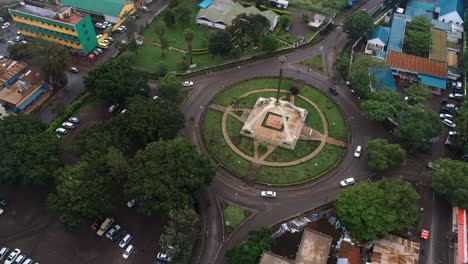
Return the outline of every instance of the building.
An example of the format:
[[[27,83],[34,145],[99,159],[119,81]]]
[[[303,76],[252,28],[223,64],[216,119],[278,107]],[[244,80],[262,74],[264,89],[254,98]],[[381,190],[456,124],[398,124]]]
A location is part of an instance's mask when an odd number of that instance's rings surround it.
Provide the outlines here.
[[[435,60],[443,62],[447,62],[448,51],[447,46],[447,32],[442,30],[431,28],[431,32],[432,42],[429,58]]]
[[[423,1],[413,0],[409,0],[407,3],[405,13],[409,22],[413,19],[418,16],[422,16],[427,18],[428,20],[432,20],[434,15],[435,5],[435,3]]]
[[[406,26],[406,16],[398,14],[395,14],[391,25],[389,38],[387,50],[389,51],[402,52],[403,45]]]
[[[374,92],[385,88],[394,91],[396,91],[396,86],[392,72],[389,68],[385,68],[369,67],[368,69],[370,76],[370,86],[371,92]]]
[[[420,243],[409,240],[392,235],[385,236],[385,238],[373,241],[373,253],[368,263],[375,264],[392,264],[396,263],[401,264],[412,264],[419,263]]]
[[[378,52],[380,51],[384,51],[385,48],[388,42],[390,33],[390,28],[381,26],[378,26],[373,32],[368,39],[366,46],[365,51],[366,54],[373,55]]]
[[[289,5],[289,1],[285,0],[270,0],[270,4],[273,6],[277,7],[278,8],[287,9],[288,5]]]
[[[386,64],[391,68],[393,75],[398,77],[402,80],[408,81],[410,83],[421,83],[437,89],[446,89],[446,84],[448,72],[448,66],[446,62],[442,62],[429,59],[408,54],[391,51],[388,51],[386,59]]]
[[[325,20],[325,16],[319,14],[315,14],[313,18],[313,20],[308,23],[308,26],[315,28],[317,28],[321,26],[324,22]]]
[[[20,112],[25,112],[29,113],[35,105],[34,104],[41,100],[44,94],[50,94],[48,87],[44,81],[40,78],[39,72],[29,69],[26,63],[15,61],[6,58],[0,59],[0,78],[2,85],[0,88],[0,104],[9,112],[17,113]]]
[[[270,30],[274,29],[278,23],[279,17],[275,12],[271,10],[261,11],[254,6],[244,7],[239,3],[226,0],[216,0],[205,8],[200,9],[196,17],[196,23],[202,25],[207,25],[207,26],[219,29],[225,29],[232,25],[232,21],[238,16],[242,14],[250,15],[251,14],[259,14],[265,16],[270,22]]]
[[[133,2],[121,0],[100,0],[97,2],[94,0],[61,0],[60,3],[62,6],[66,6],[96,15],[104,17],[104,20],[115,24],[119,24],[126,16],[135,12],[135,6]]]
[[[443,22],[447,22],[451,24],[454,23],[452,24],[462,25],[464,22],[464,1],[462,0],[437,0],[437,2],[435,8],[435,12],[438,13],[438,20]]]
[[[43,39],[63,45],[73,50],[85,54],[89,54],[97,45],[96,34],[90,16],[82,16],[75,13],[68,7],[61,7],[56,10],[47,9],[30,5],[22,5],[15,9],[8,9],[11,15],[21,33],[26,36]]]
[[[280,256],[274,254],[270,252],[263,252],[259,264],[294,264],[294,262]]]

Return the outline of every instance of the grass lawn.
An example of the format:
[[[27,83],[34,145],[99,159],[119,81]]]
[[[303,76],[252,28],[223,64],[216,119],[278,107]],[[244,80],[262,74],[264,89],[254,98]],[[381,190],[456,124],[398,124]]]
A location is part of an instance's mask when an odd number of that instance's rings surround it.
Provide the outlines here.
[[[348,139],[348,129],[344,117],[342,113],[338,107],[335,102],[319,91],[310,86],[306,85],[301,89],[300,94],[308,98],[318,105],[324,114],[327,120],[329,129],[329,136],[346,142]]]
[[[313,179],[319,176],[333,166],[338,161],[345,150],[334,145],[326,144],[323,150],[314,158],[304,163],[294,166],[277,168],[279,167],[269,167],[263,166],[257,176],[256,181],[260,183],[270,184],[275,185],[299,183],[304,181]]]
[[[266,91],[264,92],[260,92],[244,97],[240,98],[240,100],[239,107],[244,108],[248,108],[252,109],[255,103],[259,97],[262,97],[267,98],[272,97],[276,98],[276,92],[271,91]],[[286,93],[280,93],[280,97],[284,95],[286,95]]]
[[[304,109],[308,110],[308,114],[305,123],[314,129],[320,131],[318,132],[323,133],[323,124],[321,119],[316,109],[311,105],[304,100],[298,97],[296,97],[295,101],[295,105]]]
[[[321,71],[323,71],[323,65],[322,56],[321,54],[301,61],[300,64],[308,66],[310,68],[315,69]]]
[[[242,177],[246,175],[250,167],[250,162],[240,157],[234,152],[231,150],[222,137],[221,128],[222,113],[211,109],[209,109],[205,116],[203,131],[206,144],[212,153],[218,160],[222,161],[224,167]]]
[[[232,205],[226,205],[223,210],[223,215],[226,227],[228,231],[228,232],[232,232],[247,216],[247,212],[243,209],[239,207]]]
[[[296,145],[295,149],[291,150],[279,147],[272,153],[267,157],[266,161],[270,161],[283,162],[293,161],[303,157],[315,150],[319,145],[321,143],[318,141],[307,141],[299,140]]]
[[[289,2],[291,7],[303,10],[313,11],[315,12],[319,12],[330,15],[339,10],[335,4],[336,0],[290,0]]]
[[[228,134],[233,144],[237,146],[239,150],[240,150],[246,154],[253,157],[254,154],[253,139],[242,135],[240,133],[243,124],[238,120],[230,115],[229,115],[227,119],[227,126]]]
[[[265,89],[274,89],[278,87],[278,78],[263,78],[261,79],[254,79],[242,82],[229,87],[220,93],[213,101],[213,103],[221,105],[228,106],[232,104],[233,100],[249,92],[254,90]],[[281,88],[289,90],[295,81],[287,79],[283,79],[282,83]],[[246,98],[246,103],[247,107],[251,108],[256,99],[250,99]],[[251,104],[249,100],[254,100]],[[250,103],[250,106],[247,105]],[[255,96],[252,97],[255,98]]]

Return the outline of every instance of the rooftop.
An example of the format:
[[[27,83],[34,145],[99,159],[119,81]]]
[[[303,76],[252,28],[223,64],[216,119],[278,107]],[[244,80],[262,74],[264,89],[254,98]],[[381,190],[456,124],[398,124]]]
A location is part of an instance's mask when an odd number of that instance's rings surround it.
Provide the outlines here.
[[[447,74],[447,63],[433,60],[408,54],[392,51],[387,52],[386,64],[393,68],[404,69],[416,73],[420,73],[428,75],[437,77],[446,78]]]
[[[374,247],[373,254],[371,258],[371,264],[392,264],[396,263],[401,264],[413,264],[418,263],[419,257],[420,243],[401,238],[393,235],[389,235],[383,239],[381,239],[374,241]]]
[[[27,63],[18,61],[11,60],[7,58],[4,58],[0,60],[0,86],[4,85],[7,82],[12,78],[17,75],[27,67]]]
[[[393,18],[392,24],[391,26],[389,40],[388,47],[388,51],[394,51],[401,52],[402,50],[403,42],[405,33],[406,23],[406,17],[401,15],[395,14]]]
[[[381,26],[378,26],[373,32],[369,38],[369,40],[375,39],[379,39],[386,45],[388,41],[390,33],[390,28]]]
[[[369,67],[368,69],[369,73],[373,76],[372,88],[376,89],[380,89],[387,88],[396,91],[396,85],[391,70],[387,68],[383,68]]]
[[[409,0],[407,3],[405,14],[406,15],[412,19],[413,19],[418,16],[423,16],[429,19],[433,19],[433,13],[435,9],[435,3],[416,0]]]
[[[35,92],[41,88],[42,82],[38,72],[34,72],[30,70],[23,74],[20,79],[11,85],[7,87],[0,90],[0,99],[14,105],[18,106],[27,99]]]
[[[439,15],[442,16],[450,13],[455,11],[459,14],[462,19],[464,19],[464,5],[463,0],[437,0],[436,7],[440,8],[439,13]]]
[[[68,6],[87,11],[100,14],[108,15],[116,17],[119,17],[120,13],[124,6],[132,3],[127,1],[119,0],[99,0],[99,4],[97,4],[96,0],[60,0],[60,4],[64,6]]]
[[[447,34],[445,31],[431,28],[432,44],[431,48],[430,57],[431,59],[443,62],[447,62]]]
[[[70,11],[70,7],[60,7],[55,10],[43,8],[26,4],[15,9],[16,11],[36,16],[50,19],[70,24],[75,25],[84,18]],[[59,15],[66,12],[67,13],[66,18],[60,18]]]
[[[328,259],[332,241],[332,237],[310,229],[306,228],[304,231],[295,262],[297,264],[326,264]]]
[[[294,262],[288,260],[282,257],[269,252],[263,252],[259,264],[294,264]]]

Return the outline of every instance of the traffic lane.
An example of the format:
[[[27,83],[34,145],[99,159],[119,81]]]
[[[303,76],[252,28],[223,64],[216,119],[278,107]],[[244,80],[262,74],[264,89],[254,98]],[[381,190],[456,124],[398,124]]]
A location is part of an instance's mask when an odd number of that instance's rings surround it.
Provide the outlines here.
[[[1,41],[0,42],[0,54],[4,56],[7,56],[8,54],[8,45],[9,47],[8,41],[15,41],[16,36],[18,36],[17,33],[18,29],[14,23],[13,25],[8,28],[9,29],[3,30],[1,31],[0,36]]]

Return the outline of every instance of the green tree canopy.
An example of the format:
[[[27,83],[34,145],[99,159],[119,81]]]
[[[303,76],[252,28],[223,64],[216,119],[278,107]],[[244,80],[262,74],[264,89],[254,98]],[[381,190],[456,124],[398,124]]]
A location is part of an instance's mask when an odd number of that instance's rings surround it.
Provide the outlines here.
[[[165,99],[170,101],[175,102],[179,99],[181,93],[182,85],[180,79],[175,76],[175,75],[171,73],[168,73],[160,80],[157,91],[158,95]]]
[[[248,30],[247,33],[256,45],[258,45],[260,41],[266,34],[268,32],[271,25],[270,21],[264,16],[260,14],[251,14],[247,16],[247,20],[249,24]]]
[[[270,251],[274,244],[274,239],[271,237],[272,233],[271,229],[265,227],[263,228],[249,232],[249,236],[247,240],[239,246],[231,249],[226,252],[227,262],[229,264],[257,264],[263,251]]]
[[[384,139],[372,139],[366,147],[366,152],[368,156],[368,164],[370,169],[374,171],[384,171],[396,167],[400,163],[406,158],[406,152],[400,145],[396,144],[390,144]]]
[[[65,71],[68,69],[68,60],[67,62],[68,53],[67,49],[63,46],[59,44],[52,42],[43,40],[39,40],[39,42],[34,46],[33,53],[33,60],[36,65],[41,69],[41,73],[44,80],[51,83],[53,88],[57,88],[62,86],[65,83],[66,79]]]
[[[30,184],[45,183],[52,179],[53,173],[60,165],[58,154],[58,140],[53,134],[45,132],[47,126],[35,117],[22,114],[17,115],[11,115],[6,117],[0,121],[0,143],[1,147],[0,156],[0,183],[16,183],[20,182]]]
[[[430,145],[430,140],[438,136],[442,133],[443,126],[441,121],[436,113],[428,109],[425,109],[415,106],[409,108],[404,112],[402,114],[400,118],[400,125],[394,132],[395,137],[410,151],[427,149]]]
[[[189,24],[192,17],[192,10],[185,6],[181,5],[177,7],[176,7],[174,12],[175,12],[176,19],[179,24],[183,26],[187,25]]]
[[[113,197],[116,197],[112,192],[112,183],[110,178],[102,175],[98,174],[96,170],[86,162],[80,162],[75,165],[66,167],[57,171],[56,176],[57,186],[56,191],[50,194],[48,198],[48,206],[58,212],[61,221],[68,230],[75,230],[91,218],[102,214],[113,208]]]
[[[184,264],[189,264],[191,259],[192,247],[199,233],[200,228],[199,217],[194,210],[188,207],[172,210],[169,213],[169,218],[168,223],[160,239],[161,250],[169,255],[173,258],[172,262]]]
[[[348,33],[348,38],[353,42],[357,40],[361,37],[365,35],[369,36],[374,28],[374,24],[372,19],[366,11],[362,10],[362,11],[355,12],[345,18],[343,26],[343,31]]]
[[[292,18],[290,14],[282,14],[280,18],[280,22],[281,28],[284,28],[292,23]]]
[[[338,216],[343,224],[353,234],[351,235],[360,241],[369,241],[380,237],[390,232],[397,231],[407,228],[413,228],[419,218],[418,205],[419,196],[409,183],[399,180],[382,180],[377,182],[364,182],[341,190],[336,199],[336,208]]]
[[[193,205],[192,194],[203,184],[210,182],[216,172],[210,162],[196,152],[195,147],[189,142],[183,139],[179,138],[174,140],[154,142],[146,146],[144,150],[138,152],[135,157],[131,165],[131,169],[125,189],[128,196],[134,198],[139,204],[138,210],[146,215],[150,215],[157,212],[167,215],[171,210]]]
[[[434,162],[432,174],[432,187],[434,191],[446,197],[446,199],[454,205],[464,208],[468,208],[468,163],[462,161],[446,159],[442,159]]]
[[[278,48],[278,41],[275,36],[270,34],[270,35],[265,36],[262,40],[262,50],[271,52],[277,50]]]
[[[407,108],[407,104],[403,101],[398,93],[387,89],[383,89],[372,93],[369,99],[362,102],[361,106],[363,110],[363,114],[367,119],[380,122],[386,120],[388,117],[393,118]]]
[[[19,42],[12,45],[7,46],[7,51],[9,55],[9,57],[15,60],[28,60],[32,58],[33,52],[29,43],[24,44],[24,43]]]
[[[216,31],[211,33],[209,37],[208,50],[214,55],[220,55],[224,56],[228,54],[231,50],[232,49],[231,36],[228,32],[219,30],[221,31]]]
[[[407,30],[405,36],[405,52],[411,54],[418,56],[425,56],[429,53],[431,46],[431,34],[430,36],[431,21],[427,18],[423,16],[416,16],[408,25]]]
[[[244,38],[245,38],[250,27],[250,23],[247,19],[247,15],[245,14],[240,14],[240,15],[234,18],[231,24],[232,25],[227,28],[227,30],[231,35],[235,35],[240,43],[242,49],[244,50]]]
[[[174,9],[169,8],[165,10],[162,15],[164,21],[167,26],[172,26],[174,25],[176,21],[175,18],[175,14],[173,10]]]
[[[414,103],[422,105],[425,105],[430,98],[431,96],[431,92],[429,87],[425,85],[415,83],[417,84],[413,84],[405,90],[405,91]]]
[[[133,64],[133,59],[127,56],[111,60],[108,63],[102,64],[90,71],[84,82],[87,89],[99,97],[110,102],[117,102],[121,103],[125,102],[126,98],[135,95],[142,95],[144,96],[148,94],[149,88],[146,75],[134,69]]]
[[[367,56],[361,56],[352,63],[350,72],[347,77],[349,82],[351,83],[353,87],[359,95],[363,98],[367,98],[371,95],[370,86],[370,82],[372,81],[372,77],[369,74],[369,67],[384,67],[382,61],[375,60],[374,58]]]

